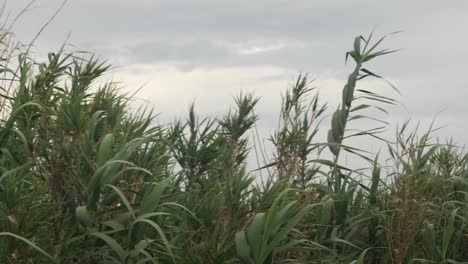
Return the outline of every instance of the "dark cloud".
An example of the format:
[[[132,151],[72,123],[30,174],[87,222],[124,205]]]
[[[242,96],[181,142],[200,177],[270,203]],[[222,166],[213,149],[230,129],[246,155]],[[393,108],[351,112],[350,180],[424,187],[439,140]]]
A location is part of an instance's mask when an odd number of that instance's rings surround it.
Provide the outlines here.
[[[206,40],[193,40],[189,41],[185,41],[181,43],[170,43],[162,41],[157,41],[145,42],[138,44],[130,45],[126,47],[133,63],[152,63],[164,61],[187,62],[204,66],[207,64],[219,64],[223,61],[232,56],[232,51],[226,47],[221,46]]]

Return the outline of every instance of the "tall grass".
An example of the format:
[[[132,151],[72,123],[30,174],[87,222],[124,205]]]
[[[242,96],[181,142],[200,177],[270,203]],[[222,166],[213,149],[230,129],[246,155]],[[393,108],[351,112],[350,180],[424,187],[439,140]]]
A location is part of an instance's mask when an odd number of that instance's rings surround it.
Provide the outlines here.
[[[188,118],[166,126],[158,126],[153,122],[156,117],[151,110],[129,111],[132,97],[124,93],[113,83],[97,85],[95,81],[108,72],[109,66],[93,58],[60,50],[49,55],[46,61],[36,61],[23,51],[2,61],[16,60],[18,72],[7,76],[12,83],[12,89],[2,89],[2,118],[0,131],[0,263],[263,263],[459,263],[468,260],[468,155],[452,143],[440,144],[431,138],[432,132],[410,131],[408,122],[396,129],[395,140],[384,140],[379,137],[380,127],[356,131],[348,126],[353,120],[367,118],[375,111],[386,111],[384,106],[394,104],[396,100],[359,87],[363,78],[383,78],[364,67],[367,63],[393,51],[380,49],[384,38],[375,40],[371,36],[355,38],[352,50],[346,54],[356,63],[344,86],[340,105],[330,107],[323,103],[306,75],[300,75],[294,85],[285,92],[279,112],[280,126],[271,138],[275,151],[273,160],[258,170],[269,168],[272,173],[261,186],[256,178],[258,171],[248,172],[247,159],[252,146],[248,133],[259,117],[253,113],[259,99],[249,94],[240,94],[226,115],[211,119],[200,117],[193,105],[189,107]],[[377,137],[389,148],[379,156],[390,156],[392,166],[384,166],[376,155],[348,144],[348,137]],[[343,164],[342,152],[367,161],[369,170],[362,170]],[[331,122],[327,142],[320,142],[316,136],[323,122]],[[13,73],[8,64],[1,64],[2,73]],[[323,119],[327,113],[332,115],[331,120]]]

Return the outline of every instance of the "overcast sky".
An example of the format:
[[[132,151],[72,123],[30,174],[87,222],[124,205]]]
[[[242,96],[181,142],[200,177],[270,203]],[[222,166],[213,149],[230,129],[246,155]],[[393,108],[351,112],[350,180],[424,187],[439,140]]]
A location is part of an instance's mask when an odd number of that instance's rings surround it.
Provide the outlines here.
[[[319,89],[323,100],[330,103],[330,113],[336,106],[344,83],[352,65],[344,65],[344,55],[352,46],[355,35],[370,33],[373,29],[379,36],[402,29],[402,33],[390,37],[383,47],[401,50],[397,53],[377,59],[367,67],[384,76],[398,87],[403,96],[388,93],[398,98],[402,104],[390,108],[391,116],[385,118],[395,124],[410,119],[427,125],[438,112],[437,125],[446,127],[437,133],[441,138],[452,137],[460,144],[468,144],[468,1],[412,0],[395,1],[345,0],[240,0],[234,1],[212,0],[167,0],[69,0],[65,7],[37,41],[35,51],[40,54],[56,50],[70,33],[69,43],[74,45],[76,49],[92,51],[118,66],[107,78],[123,82],[128,90],[135,90],[145,83],[146,85],[137,96],[148,100],[161,115],[162,123],[184,115],[190,102],[194,101],[201,113],[214,115],[227,110],[234,96],[241,91],[253,93],[261,98],[257,111],[260,115],[260,127],[267,134],[276,124],[281,94],[300,72],[308,72]],[[60,5],[58,0],[38,0],[33,6],[16,24],[14,30],[18,39],[28,42]],[[13,16],[30,1],[10,0],[6,5]],[[390,90],[383,82],[374,81],[362,84],[378,91]]]

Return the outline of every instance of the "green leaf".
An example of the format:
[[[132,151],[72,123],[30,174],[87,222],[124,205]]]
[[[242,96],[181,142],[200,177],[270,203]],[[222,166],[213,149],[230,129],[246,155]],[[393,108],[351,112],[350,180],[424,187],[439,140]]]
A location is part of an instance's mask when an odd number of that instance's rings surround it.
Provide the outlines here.
[[[243,263],[251,263],[252,259],[250,255],[250,246],[247,240],[246,235],[244,231],[240,231],[236,233],[235,237],[235,241],[237,253],[240,258],[245,262]]]
[[[143,200],[141,204],[140,211],[141,214],[144,214],[152,212],[159,204],[161,198],[164,191],[168,185],[170,180],[170,178],[166,178],[159,182],[156,186],[152,184],[149,187],[146,191]]]
[[[100,167],[107,161],[111,158],[113,139],[113,134],[106,134],[102,140],[98,150],[97,157],[97,163],[98,167]]]
[[[365,264],[365,257],[369,249],[368,247],[367,249],[363,251],[360,255],[358,259],[350,263],[351,264]]]
[[[91,232],[93,233],[89,233],[89,235],[94,236],[104,241],[119,257],[122,262],[125,258],[125,254],[126,255],[124,250],[114,239],[107,235],[101,232]]]
[[[258,213],[254,218],[246,230],[246,237],[254,255],[259,252],[260,252],[262,243],[262,236],[265,231],[264,229],[265,219],[265,213]]]
[[[75,210],[76,217],[79,223],[86,227],[91,227],[93,222],[87,210],[86,206],[78,206]]]
[[[59,263],[56,259],[43,250],[35,244],[29,240],[27,239],[12,233],[8,232],[0,232],[0,236],[10,236],[22,241],[27,244],[31,247],[33,248],[41,254],[48,258],[50,260],[54,263]]]

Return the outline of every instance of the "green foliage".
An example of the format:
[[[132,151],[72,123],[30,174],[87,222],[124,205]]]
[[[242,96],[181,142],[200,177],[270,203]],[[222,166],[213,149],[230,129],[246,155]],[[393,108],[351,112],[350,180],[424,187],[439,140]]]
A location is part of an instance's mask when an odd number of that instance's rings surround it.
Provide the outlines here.
[[[249,135],[258,118],[254,111],[259,99],[250,94],[240,94],[226,115],[218,118],[204,118],[197,115],[194,105],[190,106],[187,120],[164,126],[155,125],[156,114],[146,108],[130,111],[132,96],[123,93],[115,83],[98,84],[99,79],[110,67],[91,56],[66,53],[63,49],[49,55],[44,62],[36,62],[26,53],[0,59],[0,68],[7,78],[1,90],[0,157],[0,263],[256,263],[460,263],[468,259],[468,153],[451,143],[441,144],[432,139],[432,128],[421,134],[407,122],[397,129],[394,142],[378,135],[386,129],[384,120],[371,116],[375,112],[387,113],[384,107],[396,103],[393,99],[359,87],[365,78],[384,79],[363,66],[368,62],[393,51],[379,48],[385,38],[373,42],[372,33],[368,38],[356,37],[352,50],[345,56],[353,59],[355,66],[344,86],[340,105],[330,114],[306,75],[300,75],[283,97],[278,128],[271,137],[274,152],[270,161],[250,173],[247,161],[252,147]],[[389,148],[377,154],[349,145],[347,139],[358,136],[381,140]],[[368,162],[368,169],[355,168],[352,163],[344,165],[342,152]],[[379,127],[354,129],[352,122],[363,118],[375,120]],[[330,121],[327,141],[323,142],[317,137],[321,124]],[[267,169],[271,172],[260,179],[257,172]],[[390,157],[384,164],[382,157]]]
[[[310,207],[298,205],[298,201],[284,202],[289,190],[286,190],[278,194],[268,212],[264,213],[257,213],[250,224],[245,231],[241,231],[236,234],[236,244],[238,255],[244,263],[272,263],[275,255],[284,250],[290,249],[301,242],[299,240],[293,239],[287,243],[283,243],[285,239],[295,226],[300,222],[302,218],[308,211]]]

